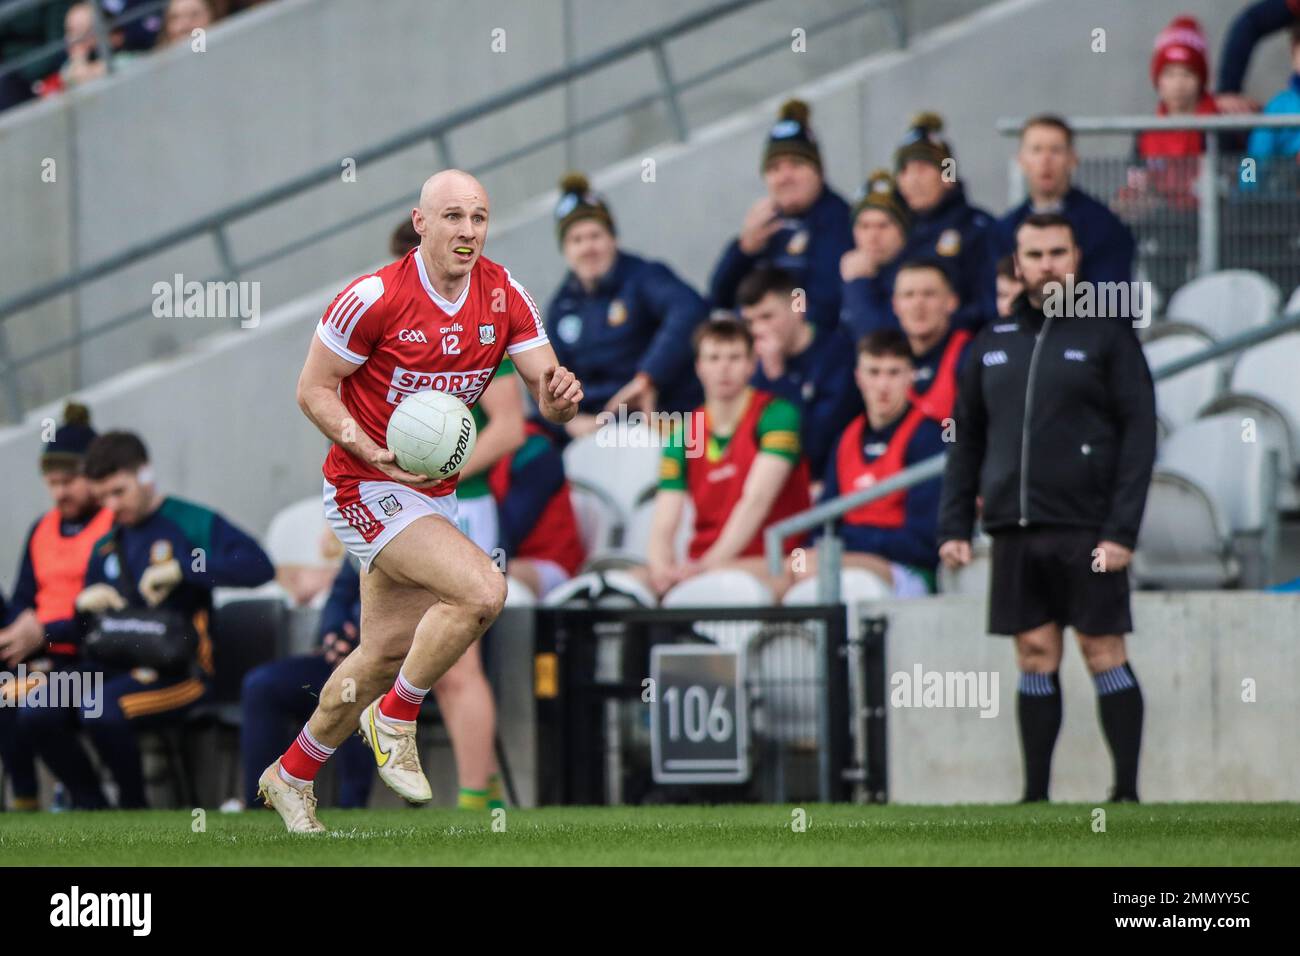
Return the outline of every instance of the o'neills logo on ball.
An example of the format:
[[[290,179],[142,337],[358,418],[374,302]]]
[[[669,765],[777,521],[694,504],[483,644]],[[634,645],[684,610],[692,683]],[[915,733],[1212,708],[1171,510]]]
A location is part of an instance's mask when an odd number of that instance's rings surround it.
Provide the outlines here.
[[[439,474],[446,475],[457,468],[464,456],[469,440],[473,423],[469,418],[463,418],[460,433],[457,442],[456,449],[448,460],[439,470]]]

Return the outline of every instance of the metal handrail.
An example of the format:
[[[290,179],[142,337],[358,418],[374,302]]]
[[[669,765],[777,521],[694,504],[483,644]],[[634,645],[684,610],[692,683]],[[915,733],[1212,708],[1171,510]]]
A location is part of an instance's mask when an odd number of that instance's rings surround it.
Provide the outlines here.
[[[835,531],[835,521],[846,513],[862,505],[939,476],[943,473],[947,453],[942,453],[919,462],[866,489],[842,495],[768,526],[764,532],[764,550],[769,573],[779,577],[782,569],[782,542],[788,537],[822,526],[824,542],[831,544],[832,560],[818,560],[818,599],[824,603],[838,603],[838,572],[840,543]],[[1191,355],[1167,363],[1152,372],[1153,381],[1159,381],[1200,365],[1290,332],[1300,330],[1300,310],[1283,314],[1271,322],[1227,338]]]
[[[1263,127],[1289,127],[1300,126],[1300,114],[1231,114],[1227,115],[1186,115],[1170,116],[1136,115],[1112,117],[1067,117],[1066,121],[1075,134],[1116,134],[1149,131],[1189,130],[1204,131],[1230,131]],[[1018,136],[1029,117],[1016,118],[1002,118],[997,121],[996,128],[1002,136]]]
[[[518,158],[639,107],[661,101],[667,101],[676,136],[684,140],[689,133],[679,102],[680,93],[789,43],[788,36],[711,67],[688,79],[676,79],[668,68],[665,43],[765,0],[729,0],[545,73],[373,145],[346,153],[358,167],[424,142],[433,142],[444,166],[454,165],[446,139],[454,130],[618,62],[648,52],[655,56],[662,87],[594,117],[574,123],[475,167],[480,172]],[[411,201],[407,195],[382,203],[363,213],[286,244],[249,262],[236,263],[228,239],[228,230],[234,222],[335,179],[339,173],[338,160],[333,160],[86,266],[0,301],[0,378],[6,380],[11,417],[18,419],[22,409],[13,372],[150,314],[146,305],[19,357],[7,357],[4,345],[4,325],[13,315],[187,241],[211,234],[222,270],[217,279],[234,280],[251,267],[274,261]],[[907,39],[899,7],[903,0],[861,0],[853,8],[808,25],[808,33],[826,30],[880,9],[893,14],[894,37],[901,44]]]

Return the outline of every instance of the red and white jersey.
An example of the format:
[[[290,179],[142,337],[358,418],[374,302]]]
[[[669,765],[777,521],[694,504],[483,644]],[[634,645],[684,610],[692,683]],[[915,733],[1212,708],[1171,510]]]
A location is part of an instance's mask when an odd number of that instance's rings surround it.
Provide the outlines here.
[[[433,288],[417,247],[403,258],[349,284],[328,307],[316,329],[317,337],[338,356],[361,367],[341,382],[340,397],[349,414],[372,440],[384,448],[388,421],[396,405],[409,394],[431,389],[454,394],[471,407],[477,402],[507,353],[512,355],[548,343],[541,315],[529,294],[504,267],[481,256],[474,266],[459,300],[447,301]],[[383,473],[334,444],[325,459],[324,476],[336,488],[357,481],[390,480]],[[454,491],[457,475],[420,491],[434,498]]]

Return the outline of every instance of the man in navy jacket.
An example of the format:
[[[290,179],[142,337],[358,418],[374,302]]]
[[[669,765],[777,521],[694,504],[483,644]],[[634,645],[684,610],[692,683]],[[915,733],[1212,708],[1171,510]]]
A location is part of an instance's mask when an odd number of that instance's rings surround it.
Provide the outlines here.
[[[961,302],[953,325],[974,330],[996,314],[994,221],[989,214],[970,204],[956,172],[956,163],[950,144],[942,138],[943,120],[935,113],[923,112],[912,119],[912,126],[894,154],[897,186],[912,215],[911,228],[901,261],[937,259],[943,263]]]
[[[809,124],[810,109],[803,101],[792,100],[785,103],[777,122],[770,131],[761,167],[768,194],[752,206],[737,237],[727,246],[710,279],[710,304],[714,309],[735,310],[740,282],[757,267],[770,266],[789,272],[806,292],[808,318],[819,328],[832,329],[839,323],[841,299],[840,259],[853,246],[849,204],[825,184],[819,147]]]
[[[602,196],[591,191],[584,175],[570,174],[561,181],[561,197],[556,209],[557,233],[569,270],[547,308],[547,329],[559,362],[582,378],[584,395],[578,415],[564,428],[570,438],[596,430],[600,412],[608,410],[617,415],[619,405],[626,405],[628,411],[684,411],[697,406],[703,398],[694,374],[690,340],[695,327],[708,316],[704,300],[664,264],[648,261],[619,248],[611,212]]]
[[[1033,213],[1058,213],[1070,222],[1080,248],[1082,277],[1092,283],[1132,281],[1136,245],[1132,232],[1106,205],[1072,185],[1072,176],[1079,160],[1074,150],[1073,131],[1063,119],[1045,114],[1028,120],[1022,130],[1018,158],[1026,183],[1028,198],[1003,216],[998,223],[998,253],[1002,255],[1014,252],[1016,229]]]
[[[759,363],[750,384],[792,402],[800,410],[800,442],[814,475],[820,475],[841,431],[861,410],[861,400],[854,383],[854,347],[840,328],[824,329],[813,325],[800,310],[795,277],[781,270],[764,268],[747,275],[738,292],[742,315],[751,333]]]

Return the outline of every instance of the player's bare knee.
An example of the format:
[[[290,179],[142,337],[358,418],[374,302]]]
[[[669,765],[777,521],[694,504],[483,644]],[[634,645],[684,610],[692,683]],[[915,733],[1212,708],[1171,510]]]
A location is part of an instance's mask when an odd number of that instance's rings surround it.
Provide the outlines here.
[[[493,622],[500,613],[505,603],[507,588],[505,575],[494,573],[477,577],[462,603],[463,610],[478,625],[485,628]]]

